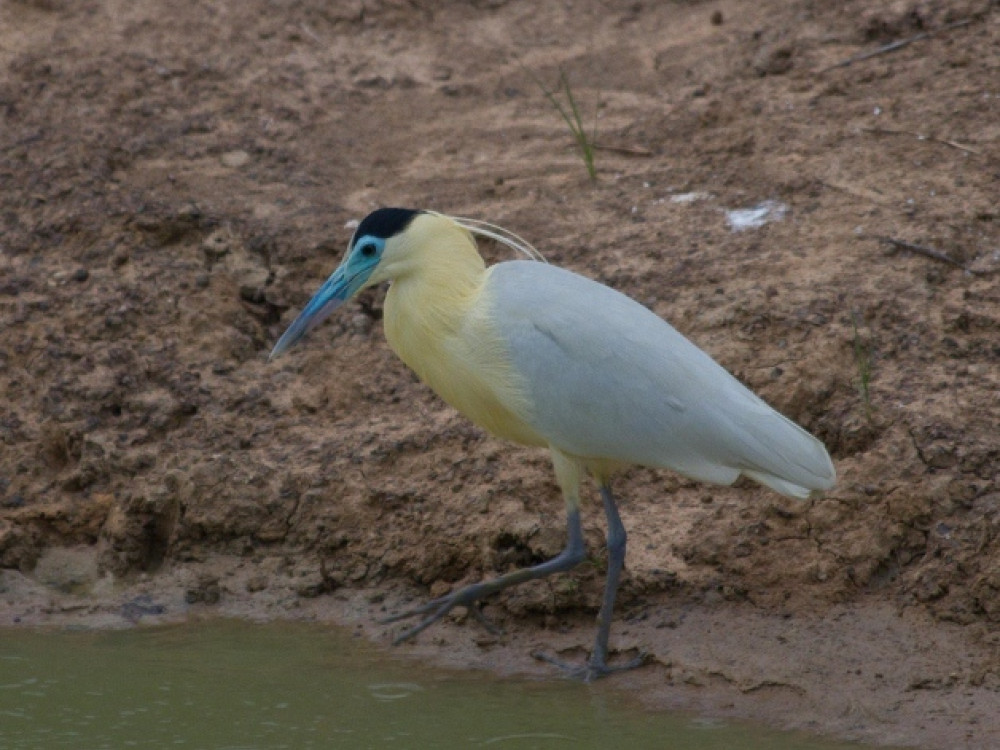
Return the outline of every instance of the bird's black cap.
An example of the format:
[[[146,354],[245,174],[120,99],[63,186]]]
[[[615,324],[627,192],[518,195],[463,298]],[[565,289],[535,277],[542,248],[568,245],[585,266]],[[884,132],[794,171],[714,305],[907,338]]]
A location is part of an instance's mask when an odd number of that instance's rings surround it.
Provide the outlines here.
[[[374,210],[361,221],[354,234],[354,240],[366,236],[372,236],[387,239],[404,231],[416,215],[422,211],[412,209],[387,207]]]

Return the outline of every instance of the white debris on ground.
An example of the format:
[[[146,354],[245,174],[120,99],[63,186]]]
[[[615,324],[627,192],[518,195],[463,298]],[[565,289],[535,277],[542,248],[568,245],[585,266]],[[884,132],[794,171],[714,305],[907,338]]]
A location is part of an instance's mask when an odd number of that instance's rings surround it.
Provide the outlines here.
[[[788,211],[788,206],[780,201],[772,200],[765,200],[751,208],[742,209],[726,210],[726,220],[732,231],[736,232],[751,229],[759,228],[770,222],[781,221]]]
[[[706,192],[696,191],[695,192],[691,192],[674,195],[670,197],[670,201],[674,203],[683,204],[691,203],[700,200],[704,200],[710,198],[711,194]]]

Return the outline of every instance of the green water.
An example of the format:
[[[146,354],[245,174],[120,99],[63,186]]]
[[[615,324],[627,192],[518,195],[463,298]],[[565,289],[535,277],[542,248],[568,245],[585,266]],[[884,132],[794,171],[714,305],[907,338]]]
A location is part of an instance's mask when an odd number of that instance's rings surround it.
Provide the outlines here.
[[[227,621],[111,632],[60,632],[0,631],[0,747],[4,750],[171,748],[215,750],[276,750],[280,748],[493,748],[500,750],[615,748],[689,750],[844,750],[856,747],[684,716],[645,712],[616,693],[609,681],[591,687],[566,681],[499,680],[479,673],[432,670],[331,629],[309,625],[255,625]]]

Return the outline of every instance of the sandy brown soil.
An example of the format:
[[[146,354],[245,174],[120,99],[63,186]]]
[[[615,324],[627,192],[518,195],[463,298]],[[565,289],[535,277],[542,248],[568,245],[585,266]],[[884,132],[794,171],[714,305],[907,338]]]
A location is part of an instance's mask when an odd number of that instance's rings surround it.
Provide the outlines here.
[[[661,472],[634,470],[617,484],[631,543],[612,645],[652,653],[653,665],[612,679],[656,707],[686,707],[874,741],[932,748],[1000,748],[1000,15],[996,2],[927,1],[469,2],[258,0],[238,2],[9,0],[0,12],[0,623],[114,625],[207,613],[329,618],[386,641],[392,630],[373,618],[455,585],[542,560],[563,546],[563,508],[545,454],[492,440],[442,404],[393,357],[380,332],[381,293],[368,293],[278,363],[265,362],[275,338],[338,260],[355,220],[380,204],[424,207],[496,221],[533,240],[551,260],[606,282],[646,303],[830,447],[842,480],[828,497],[800,505],[749,483],[710,488]],[[537,647],[573,655],[589,647],[602,578],[603,523],[595,504],[584,521],[594,561],[576,573],[509,592],[485,610],[507,630],[499,639],[456,617],[401,648],[436,661],[508,671],[541,671],[528,654]],[[587,118],[598,112],[597,181],[590,182],[567,131],[532,77],[553,86],[564,69]],[[770,199],[788,206],[783,220],[733,233],[724,212]],[[938,29],[903,48],[834,68],[852,55]],[[889,237],[946,253],[951,263],[878,240]],[[870,370],[869,404],[860,394],[860,361]]]

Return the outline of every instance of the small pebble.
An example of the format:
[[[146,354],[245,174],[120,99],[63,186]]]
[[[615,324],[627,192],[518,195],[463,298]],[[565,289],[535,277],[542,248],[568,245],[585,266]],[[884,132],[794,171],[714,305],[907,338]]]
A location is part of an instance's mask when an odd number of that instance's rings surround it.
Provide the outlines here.
[[[367,315],[359,313],[351,318],[351,328],[356,333],[363,334],[367,334],[371,332],[373,320]]]
[[[85,282],[89,277],[89,271],[85,268],[77,268],[72,275],[72,280],[78,282]]]
[[[225,167],[237,168],[246,165],[250,160],[250,156],[246,151],[240,150],[236,150],[234,151],[226,152],[221,157],[221,162]]]

